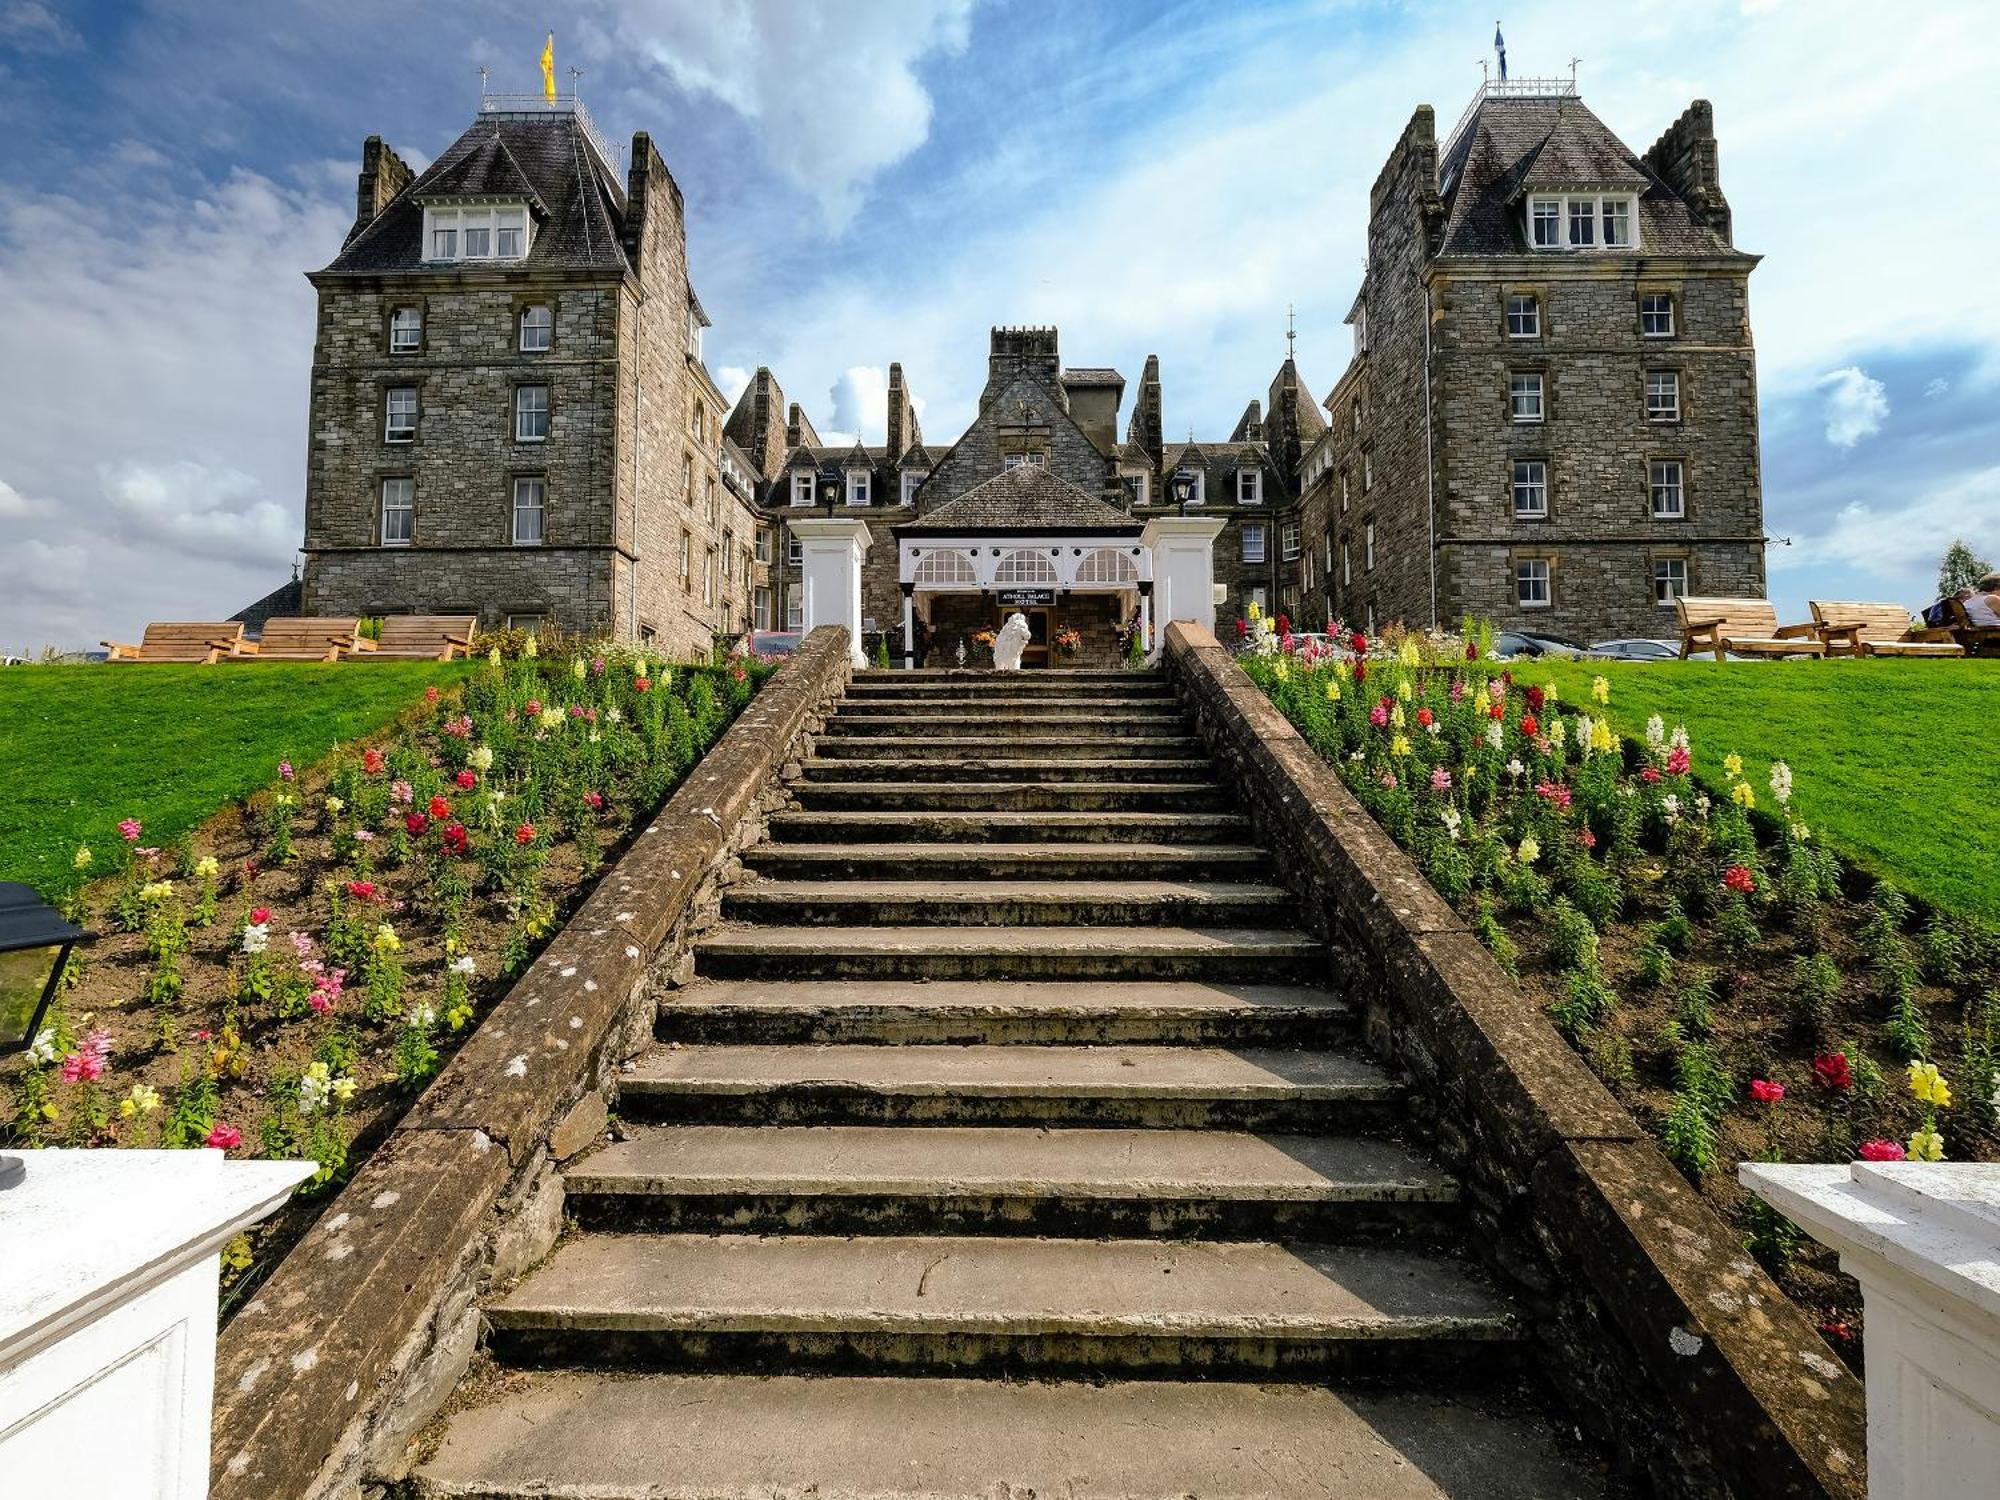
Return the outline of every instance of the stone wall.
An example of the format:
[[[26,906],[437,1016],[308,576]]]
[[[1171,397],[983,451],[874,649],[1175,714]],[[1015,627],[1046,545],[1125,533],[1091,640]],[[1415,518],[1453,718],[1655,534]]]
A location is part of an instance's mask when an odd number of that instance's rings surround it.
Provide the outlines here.
[[[1167,664],[1209,748],[1228,771],[1265,845],[1301,900],[1300,918],[1331,941],[1350,991],[1371,997],[1366,1030],[1374,1049],[1411,1075],[1416,1130],[1463,1185],[1487,1267],[1527,1310],[1547,1374],[1585,1434],[1617,1455],[1620,1481],[1662,1499],[1863,1500],[1866,1422],[1861,1387],[1641,1129],[1478,942],[1460,918],[1208,633],[1178,623],[1168,630]]]
[[[817,631],[761,691],[415,1104],[221,1335],[217,1353],[212,1492],[216,1500],[354,1500],[365,1476],[400,1477],[409,1440],[456,1385],[478,1342],[480,1297],[531,1268],[552,1247],[564,1221],[560,1164],[601,1135],[623,1062],[650,1046],[659,991],[689,978],[692,935],[717,917],[720,889],[735,873],[737,852],[760,835],[764,816],[787,801],[781,777],[801,760],[849,681],[847,634],[830,627]]]

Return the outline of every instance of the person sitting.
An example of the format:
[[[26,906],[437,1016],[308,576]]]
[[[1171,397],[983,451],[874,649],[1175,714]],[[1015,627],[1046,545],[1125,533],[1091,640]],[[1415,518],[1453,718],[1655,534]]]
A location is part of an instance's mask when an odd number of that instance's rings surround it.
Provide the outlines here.
[[[1975,629],[1989,629],[2000,628],[2000,569],[1983,576],[1972,589],[1957,596],[1967,622]]]

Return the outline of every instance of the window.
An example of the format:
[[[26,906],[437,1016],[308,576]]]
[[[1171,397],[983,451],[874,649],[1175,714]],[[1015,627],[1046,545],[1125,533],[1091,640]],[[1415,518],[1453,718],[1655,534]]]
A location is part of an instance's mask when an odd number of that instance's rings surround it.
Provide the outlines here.
[[[1046,462],[1046,454],[1040,451],[1028,451],[1024,452],[1011,452],[1003,455],[1003,467],[1008,470],[1025,466],[1043,466]]]
[[[1632,194],[1587,194],[1537,195],[1528,202],[1528,225],[1530,244],[1537,250],[1584,249],[1628,249],[1636,247],[1636,200]]]
[[[851,506],[865,506],[870,504],[871,484],[871,474],[863,470],[848,470],[846,474],[846,503]]]
[[[524,307],[519,316],[519,347],[522,352],[547,352],[552,346],[553,315],[550,306],[537,304]]]
[[[1568,200],[1569,224],[1569,242],[1572,247],[1581,248],[1595,244],[1596,200],[1586,198]]]
[[[503,209],[496,213],[494,254],[497,259],[521,259],[525,253],[525,209]]]
[[[496,260],[519,260],[525,257],[528,245],[528,221],[524,206],[486,206],[444,207],[432,206],[425,209],[425,244],[431,261]]]
[[[544,616],[538,613],[507,614],[504,618],[505,629],[511,633],[519,633],[538,636],[543,630]]]
[[[1237,503],[1241,505],[1261,505],[1261,469],[1246,468],[1237,470],[1236,479]]]
[[[1624,197],[1608,197],[1601,200],[1601,224],[1603,245],[1608,248],[1629,248],[1632,244],[1632,201]]]
[[[1552,604],[1549,562],[1545,559],[1526,559],[1517,562],[1515,570],[1516,576],[1517,604],[1523,608],[1546,608]]]
[[[692,535],[684,529],[680,534],[679,557],[679,579],[684,592],[689,590],[691,586]]]
[[[413,306],[404,306],[394,309],[391,315],[389,345],[391,353],[412,353],[418,351],[422,343],[423,323],[423,314],[420,308]]]
[[[1375,529],[1373,521],[1369,520],[1365,523],[1364,532],[1364,566],[1367,571],[1372,571],[1376,565],[1375,542]]]
[[[720,519],[720,490],[719,481],[713,474],[705,477],[704,488],[708,524],[712,527],[719,525]]]
[[[1340,507],[1343,514],[1347,512],[1349,505],[1349,474],[1344,468],[1340,476]]]
[[[1348,544],[1344,540],[1340,547],[1340,561],[1341,577],[1343,586],[1351,584],[1352,577],[1350,553]]]
[[[1363,489],[1364,495],[1372,490],[1373,476],[1372,453],[1363,455]]]
[[[549,393],[547,385],[524,385],[516,388],[515,403],[515,440],[521,442],[541,442],[547,438],[549,427]]]
[[[458,258],[458,220],[453,216],[433,226],[431,233],[431,249],[430,258],[436,260],[454,260]]]
[[[1510,379],[1510,416],[1514,423],[1541,423],[1544,418],[1544,376],[1539,372],[1515,372]]]
[[[690,435],[699,442],[703,439],[706,416],[706,407],[697,396],[690,400],[688,425]]]
[[[928,470],[907,470],[900,475],[900,502],[903,507],[913,507],[916,491],[928,477]]]
[[[1669,294],[1659,293],[1647,293],[1640,296],[1641,334],[1646,337],[1659,338],[1672,337],[1675,332],[1674,298]]]
[[[414,480],[409,477],[387,478],[382,482],[380,540],[383,546],[409,545],[413,542]]]
[[[384,441],[391,443],[406,443],[412,441],[416,434],[418,414],[417,389],[412,386],[388,388],[386,392],[386,411]]]
[[[515,478],[513,485],[513,540],[516,545],[540,545],[544,539],[546,481],[542,476]]]
[[[1562,205],[1560,199],[1538,198],[1531,202],[1531,237],[1533,245],[1539,249],[1561,248],[1563,244],[1561,217]]]
[[[1518,460],[1513,463],[1512,482],[1513,509],[1517,519],[1545,519],[1548,514],[1547,468],[1545,460]]]
[[[1686,516],[1682,463],[1674,460],[1655,460],[1649,464],[1649,483],[1652,517],[1657,520],[1681,520]]]
[[[1176,472],[1176,486],[1183,479],[1190,481],[1192,488],[1188,504],[1197,506],[1205,504],[1205,472],[1198,469],[1181,469]]]
[[[1243,591],[1246,609],[1254,607],[1260,614],[1268,611],[1268,590],[1263,586],[1250,586]]]
[[[1298,558],[1301,552],[1301,528],[1298,522],[1288,522],[1283,525],[1281,532],[1281,556],[1288,560]]]
[[[760,526],[755,529],[754,540],[754,556],[756,562],[767,564],[771,561],[771,533],[769,528]]]
[[[1330,529],[1323,537],[1324,556],[1323,567],[1324,572],[1328,574],[1332,572],[1334,564],[1334,542]]]
[[[1353,432],[1359,433],[1362,423],[1362,404],[1360,398],[1357,396],[1351,399],[1351,427]]]
[[[1356,355],[1366,353],[1369,347],[1366,303],[1360,303],[1356,308],[1354,320],[1354,347]]]
[[[703,603],[712,605],[716,598],[716,564],[717,556],[716,549],[712,546],[706,549],[704,558],[703,579]]]
[[[1507,332],[1510,338],[1537,339],[1540,335],[1539,302],[1535,295],[1515,295],[1507,297],[1506,308]]]
[[[753,626],[759,630],[767,630],[771,628],[772,592],[770,588],[761,586],[755,589],[753,608]]]
[[[1686,596],[1688,591],[1688,564],[1685,558],[1654,559],[1652,566],[1653,593],[1656,606],[1671,609],[1678,600]]]
[[[791,631],[803,630],[804,620],[802,590],[799,585],[789,585],[785,591],[786,630]]]
[[[1678,375],[1677,371],[1648,371],[1646,377],[1646,409],[1648,420],[1655,422],[1678,422],[1681,417]]]
[[[790,505],[797,507],[810,506],[814,501],[815,477],[810,471],[794,471],[791,477]]]
[[[1134,508],[1146,505],[1148,501],[1148,476],[1143,473],[1129,473],[1121,476],[1121,481],[1128,505]]]
[[[1241,527],[1241,560],[1246,563],[1261,563],[1265,561],[1265,528],[1262,522],[1244,522]]]

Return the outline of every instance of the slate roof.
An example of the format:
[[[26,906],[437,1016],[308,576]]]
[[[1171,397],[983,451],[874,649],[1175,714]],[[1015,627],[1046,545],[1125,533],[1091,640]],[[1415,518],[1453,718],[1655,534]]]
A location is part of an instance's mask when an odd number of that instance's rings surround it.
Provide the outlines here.
[[[1064,368],[1060,377],[1061,383],[1067,386],[1084,387],[1113,386],[1121,388],[1126,384],[1124,378],[1115,368],[1101,367]]]
[[[524,267],[568,271],[622,271],[628,268],[622,242],[626,202],[621,185],[599,161],[582,125],[570,114],[555,111],[545,116],[483,115],[406,189],[349,240],[325,271],[333,273],[368,273],[421,269],[423,202],[432,196],[517,194],[529,199],[537,228]]]
[[[1532,254],[1516,200],[1531,188],[1580,187],[1628,188],[1639,195],[1639,252],[1647,254],[1733,254],[1709,228],[1697,223],[1687,204],[1576,98],[1521,98],[1485,98],[1439,168],[1447,215],[1439,252],[1440,256]]]
[[[857,455],[865,457],[872,466],[887,464],[889,452],[885,446],[866,447],[857,442],[849,445],[802,445],[789,451],[784,465],[787,469],[800,466],[802,458],[815,468],[841,468],[852,466]]]
[[[1231,442],[1243,442],[1250,441],[1249,432],[1252,427],[1261,428],[1264,422],[1260,400],[1252,398],[1232,432]]]
[[[956,498],[895,529],[899,535],[960,534],[971,532],[1114,533],[1135,534],[1143,528],[1138,520],[1039,464],[1022,464],[983,481]]]

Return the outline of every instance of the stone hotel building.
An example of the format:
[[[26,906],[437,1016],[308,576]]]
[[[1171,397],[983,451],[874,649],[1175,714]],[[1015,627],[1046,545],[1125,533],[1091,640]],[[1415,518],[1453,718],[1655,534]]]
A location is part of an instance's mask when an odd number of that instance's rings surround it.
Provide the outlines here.
[[[1455,623],[1463,613],[1580,638],[1665,633],[1683,592],[1762,594],[1764,546],[1748,278],[1757,258],[1734,249],[1709,106],[1697,101],[1643,157],[1628,151],[1562,80],[1485,85],[1440,148],[1429,106],[1416,110],[1373,187],[1349,368],[1318,402],[1289,354],[1227,435],[1169,442],[1161,362],[1149,355],[1135,382],[1103,366],[1064,366],[1055,328],[993,328],[976,415],[955,437],[925,436],[902,364],[890,363],[882,444],[829,443],[763,367],[729,410],[700,356],[706,317],[687,278],[684,200],[650,136],[635,134],[624,171],[579,104],[488,98],[472,126],[422,175],[373,137],[365,144],[354,225],[334,261],[311,278],[319,293],[306,500],[304,607],[312,613],[475,612],[486,625],[552,623],[693,653],[746,628],[797,628],[806,612],[796,520],[833,515],[866,521],[863,632],[902,656],[904,620],[935,663],[1017,607],[1030,615],[1033,666],[1067,627],[1083,637],[1077,664],[1105,664],[1151,597],[1146,523],[1183,512],[1213,519],[1218,620],[1233,621],[1254,601],[1305,626]]]

